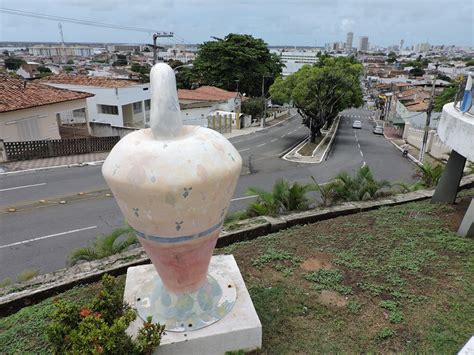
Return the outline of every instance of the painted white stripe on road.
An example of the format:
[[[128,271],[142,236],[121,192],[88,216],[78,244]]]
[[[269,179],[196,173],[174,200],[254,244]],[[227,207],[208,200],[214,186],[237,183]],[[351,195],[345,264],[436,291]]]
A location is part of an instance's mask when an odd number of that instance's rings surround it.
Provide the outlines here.
[[[250,196],[246,196],[232,199],[231,202],[236,201],[247,199],[249,199],[257,197],[257,195],[252,195]]]
[[[91,227],[87,227],[59,233],[54,234],[41,237],[34,238],[27,240],[13,243],[5,245],[0,246],[0,249],[6,248],[14,246],[28,243],[40,240],[47,239],[55,237],[64,235],[83,231],[97,228],[97,226],[89,226]]]
[[[362,151],[360,151],[360,155],[363,157],[364,156]]]
[[[278,140],[276,139],[274,139],[269,142],[274,142]]]
[[[27,185],[15,187],[3,189],[0,189],[0,192],[14,190],[18,189],[27,188],[38,186],[42,186],[47,184],[45,183],[41,183],[37,184]]]
[[[282,134],[281,138],[284,138],[286,135],[287,134],[283,135]]]
[[[256,147],[260,147],[265,145],[267,143],[263,143],[261,144],[256,146]]]
[[[251,149],[249,148],[244,148],[246,149],[238,150],[238,152],[243,152]]]

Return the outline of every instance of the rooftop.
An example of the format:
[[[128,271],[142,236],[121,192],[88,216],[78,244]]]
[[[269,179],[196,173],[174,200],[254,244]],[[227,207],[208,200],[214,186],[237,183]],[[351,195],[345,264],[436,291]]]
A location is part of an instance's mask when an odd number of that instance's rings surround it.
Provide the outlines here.
[[[95,95],[92,94],[79,92],[69,90],[50,87],[37,82],[26,81],[6,75],[0,75],[0,112],[6,112],[29,108],[68,101],[87,98]]]
[[[223,101],[235,97],[239,94],[236,92],[232,92],[215,87],[211,86],[203,86],[193,90],[183,89],[178,89],[178,98],[181,100],[209,101]]]
[[[46,83],[65,84],[81,86],[101,87],[108,88],[121,88],[128,87],[141,84],[141,82],[133,80],[125,79],[117,79],[105,77],[100,77],[81,75],[72,75],[60,74],[46,77],[41,79],[42,82]]]

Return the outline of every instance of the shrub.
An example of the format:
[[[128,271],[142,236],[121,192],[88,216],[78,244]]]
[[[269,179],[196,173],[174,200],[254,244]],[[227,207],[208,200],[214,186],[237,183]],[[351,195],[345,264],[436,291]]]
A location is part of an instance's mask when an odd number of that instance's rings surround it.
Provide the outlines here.
[[[130,323],[136,319],[136,312],[127,305],[123,304],[121,290],[118,286],[116,279],[106,274],[102,280],[103,288],[91,303],[82,306],[75,303],[62,300],[56,301],[55,310],[51,317],[52,321],[47,330],[47,335],[55,353],[95,354],[99,353],[116,354],[150,354],[160,343],[165,327],[152,322],[149,318],[140,329],[136,341],[125,332]]]
[[[105,236],[101,235],[96,238],[91,247],[79,248],[73,250],[69,257],[68,263],[72,266],[73,265],[80,261],[89,261],[104,258],[116,254],[125,250],[131,245],[137,242],[136,236],[135,236],[131,227],[123,227],[115,230],[110,234]],[[122,240],[118,238],[123,237]]]
[[[422,185],[427,188],[435,187],[438,183],[444,170],[442,165],[433,165],[428,162],[424,162],[421,166],[418,167],[418,171],[416,175],[420,178]]]

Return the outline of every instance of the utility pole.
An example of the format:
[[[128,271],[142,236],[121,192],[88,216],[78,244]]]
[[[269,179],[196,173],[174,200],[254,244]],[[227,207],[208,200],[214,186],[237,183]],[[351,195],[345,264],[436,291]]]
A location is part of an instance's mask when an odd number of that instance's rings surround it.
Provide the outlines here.
[[[266,112],[266,108],[265,91],[265,78],[270,76],[266,75],[263,75],[262,80],[262,98],[264,107],[263,114],[261,121],[261,128],[264,128],[265,124]]]
[[[62,25],[59,21],[58,26],[58,27],[60,35],[61,41],[62,55],[64,63],[68,62],[67,61],[67,58],[65,44],[63,33]]]
[[[175,36],[173,32],[158,32],[153,34],[153,65],[156,64],[157,58],[157,38],[162,38],[171,37]]]
[[[435,91],[435,87],[438,74],[438,69],[439,63],[435,64],[436,69],[435,74],[433,80],[433,82],[429,104],[426,112],[427,114],[425,123],[423,139],[422,144],[419,155],[419,160],[422,164],[423,163],[426,147],[428,137],[428,133],[430,128],[430,122],[433,105]]]

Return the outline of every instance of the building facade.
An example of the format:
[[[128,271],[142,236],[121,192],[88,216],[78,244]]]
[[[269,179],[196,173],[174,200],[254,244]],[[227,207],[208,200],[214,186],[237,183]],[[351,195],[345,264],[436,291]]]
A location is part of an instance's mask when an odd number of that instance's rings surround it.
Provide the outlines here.
[[[345,48],[347,50],[352,50],[353,40],[353,32],[348,32],[347,35],[346,39]]]
[[[364,52],[365,52],[369,50],[369,38],[366,36],[361,36],[359,42],[358,50]]]

